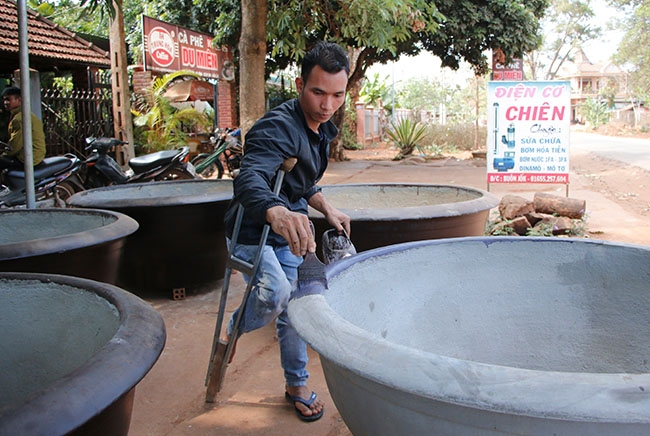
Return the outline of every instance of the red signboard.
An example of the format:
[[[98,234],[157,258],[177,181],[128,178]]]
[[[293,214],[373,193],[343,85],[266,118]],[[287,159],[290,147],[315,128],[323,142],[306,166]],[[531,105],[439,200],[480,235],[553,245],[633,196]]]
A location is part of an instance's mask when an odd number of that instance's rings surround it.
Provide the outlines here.
[[[506,58],[504,53],[501,50],[497,49],[493,50],[492,63],[492,80],[497,81],[520,81],[524,80],[523,73],[523,60],[515,57],[510,63],[506,64]]]
[[[212,36],[200,33],[148,17],[143,15],[144,66],[146,70],[164,73],[185,70],[192,71],[204,77],[219,78],[225,62],[232,60],[232,53],[227,47],[217,48],[212,47]]]

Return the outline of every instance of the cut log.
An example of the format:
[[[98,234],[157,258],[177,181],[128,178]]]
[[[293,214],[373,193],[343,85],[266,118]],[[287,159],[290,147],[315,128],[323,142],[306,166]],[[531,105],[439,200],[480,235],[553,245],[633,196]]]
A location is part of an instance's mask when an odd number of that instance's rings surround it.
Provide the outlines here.
[[[532,202],[522,197],[508,194],[503,197],[502,198],[499,205],[499,212],[502,218],[508,220],[534,212],[534,207]]]
[[[578,199],[563,197],[545,193],[536,193],[533,202],[535,212],[567,217],[575,219],[581,219],[584,215],[586,208],[586,201]]]
[[[531,226],[534,226],[546,216],[546,215],[540,213],[534,212],[525,215]]]
[[[540,215],[543,218],[533,226],[533,233],[543,234],[550,231],[554,236],[566,235],[570,234],[573,229],[573,224],[571,219],[563,216],[560,217],[546,214]]]
[[[528,230],[531,226],[530,222],[529,222],[525,216],[517,217],[511,221],[511,226],[516,233],[521,236],[525,236],[527,234]]]

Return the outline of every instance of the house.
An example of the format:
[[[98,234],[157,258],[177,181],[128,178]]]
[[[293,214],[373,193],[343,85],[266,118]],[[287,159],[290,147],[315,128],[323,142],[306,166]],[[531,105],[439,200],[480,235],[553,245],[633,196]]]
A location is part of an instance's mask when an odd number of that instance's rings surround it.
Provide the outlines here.
[[[72,73],[73,81],[76,88],[88,89],[88,69],[110,69],[109,53],[66,29],[41,16],[27,7],[28,48],[30,69],[40,72],[63,72],[68,71]],[[19,51],[19,35],[17,5],[14,0],[0,0],[0,56],[3,60],[0,64],[0,76],[5,79],[13,76],[15,71],[20,68]]]
[[[27,7],[28,56],[30,71],[30,99],[32,111],[43,120],[46,135],[47,155],[56,155],[70,152],[80,155],[84,153],[83,136],[92,129],[96,132],[104,131],[108,134],[112,134],[111,94],[94,92],[95,78],[101,70],[110,69],[111,63],[109,53],[70,31],[41,16]],[[20,86],[20,52],[17,3],[13,0],[0,0],[0,83],[0,91],[14,83]],[[74,96],[47,93],[43,96],[41,88],[41,74],[52,72],[58,77],[70,72],[75,90]],[[7,113],[0,111],[0,140],[6,133]],[[61,116],[71,111],[75,112],[73,116]]]
[[[586,99],[604,99],[612,102],[616,110],[629,106],[630,100],[627,92],[627,73],[611,62],[599,63],[591,63],[582,49],[578,49],[572,61],[566,61],[554,79],[569,81],[571,88],[571,107],[572,121],[581,123],[585,121],[579,110]]]

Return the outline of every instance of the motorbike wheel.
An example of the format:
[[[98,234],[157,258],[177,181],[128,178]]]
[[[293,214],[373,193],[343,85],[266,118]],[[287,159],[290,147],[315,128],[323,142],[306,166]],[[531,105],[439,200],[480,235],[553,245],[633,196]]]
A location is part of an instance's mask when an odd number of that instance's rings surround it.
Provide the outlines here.
[[[63,203],[67,204],[69,198],[76,193],[74,186],[68,182],[64,181],[56,185],[56,197]]]
[[[202,171],[198,175],[203,178],[211,178],[217,172],[217,178],[220,179],[224,176],[224,169],[221,161],[217,160],[211,164]],[[206,159],[206,157],[199,156],[193,160],[192,164],[196,167]]]
[[[158,177],[157,176],[155,180],[159,181],[168,180],[194,179],[195,177],[191,174],[182,170],[174,168],[175,169],[171,169]]]

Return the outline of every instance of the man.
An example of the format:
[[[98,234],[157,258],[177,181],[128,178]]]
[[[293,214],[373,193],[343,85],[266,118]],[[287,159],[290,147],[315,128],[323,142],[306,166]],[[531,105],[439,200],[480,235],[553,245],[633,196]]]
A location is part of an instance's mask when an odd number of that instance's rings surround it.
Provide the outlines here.
[[[308,378],[306,345],[289,323],[286,310],[290,295],[297,282],[297,269],[306,253],[315,251],[316,245],[308,220],[308,205],[323,213],[330,225],[340,231],[350,232],[350,217],[332,207],[316,185],[327,167],[330,141],[339,133],[330,119],[344,103],[349,71],[349,61],[344,50],[336,44],[320,42],[304,56],[300,78],[295,79],[299,98],[284,103],[270,111],[253,126],[246,136],[245,151],[240,172],[233,182],[234,198],[225,217],[228,238],[231,238],[237,205],[241,203],[245,211],[235,253],[238,257],[252,262],[261,236],[263,226],[267,221],[272,227],[239,330],[240,334],[260,328],[275,319],[286,386],[285,398],[292,403],[299,418],[305,421],[314,421],[322,417],[324,404],[305,384]],[[280,196],[275,196],[272,191],[277,172],[284,160],[293,157],[297,157],[297,165],[285,176]],[[237,315],[236,311],[230,320],[225,341],[239,339],[230,337]]]
[[[0,170],[7,169],[24,169],[23,131],[21,90],[16,87],[8,87],[3,91],[2,96],[4,108],[11,113],[8,128],[9,139],[8,140],[9,150],[0,155]],[[33,164],[35,166],[41,163],[45,156],[46,151],[45,136],[42,123],[32,112],[31,116],[32,128],[32,142]]]

